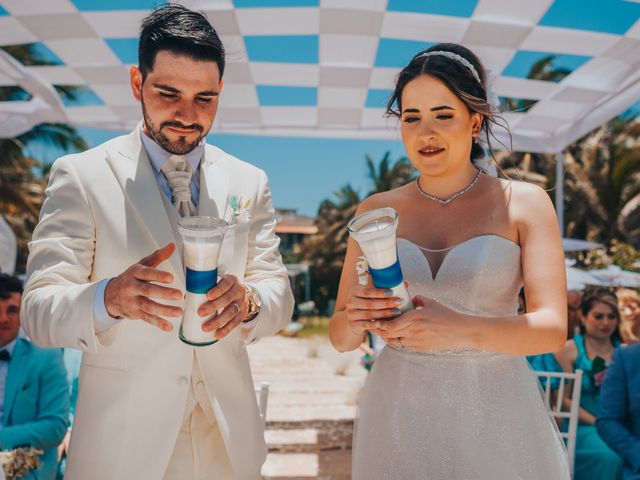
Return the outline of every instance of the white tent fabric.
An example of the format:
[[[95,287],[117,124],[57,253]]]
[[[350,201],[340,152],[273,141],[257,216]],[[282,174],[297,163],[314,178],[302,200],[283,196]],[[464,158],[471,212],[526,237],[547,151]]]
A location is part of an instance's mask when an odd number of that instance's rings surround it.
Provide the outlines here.
[[[599,243],[584,240],[569,238],[563,238],[562,240],[564,252],[572,252],[583,251],[593,249],[604,248],[604,245]]]
[[[260,135],[393,139],[399,136],[395,120],[384,119],[384,105],[399,69],[419,50],[439,41],[460,42],[476,51],[492,71],[497,95],[536,102],[527,112],[505,112],[513,133],[514,149],[535,152],[557,152],[592,129],[629,108],[640,99],[640,2],[625,0],[586,2],[571,0],[461,0],[457,2],[397,0],[181,0],[184,5],[204,12],[220,33],[227,48],[229,64],[214,131]],[[100,128],[126,130],[137,124],[141,113],[128,87],[128,66],[136,62],[136,41],[140,21],[157,2],[153,0],[0,0],[0,46],[34,43],[58,57],[55,65],[25,66],[25,71],[49,82],[48,87],[0,62],[0,87],[19,85],[34,96],[30,101],[0,102],[0,136],[13,136],[21,128],[25,131],[39,119],[64,121]],[[527,79],[531,61],[549,55],[568,70],[568,75],[555,81]],[[59,106],[50,96],[50,85],[81,86],[91,93],[91,104]],[[506,135],[498,131],[501,140],[507,143]]]
[[[640,287],[640,273],[624,270],[616,265],[611,265],[604,269],[591,270],[589,273],[601,280],[605,284],[609,286],[633,288]]]
[[[589,272],[573,267],[566,266],[567,286],[567,290],[582,290],[588,286],[603,286],[607,284]]]
[[[0,272],[4,273],[13,274],[15,270],[17,251],[17,247],[16,238],[12,230],[1,214],[0,217]]]
[[[4,50],[0,50],[0,72],[16,84],[32,94],[33,98],[27,102],[8,102],[0,103],[0,137],[14,137],[45,121],[52,121],[65,122],[66,114],[63,108],[63,104],[59,95],[48,81],[40,76],[36,71],[30,70],[21,64]]]
[[[567,291],[576,290],[578,291],[590,286],[604,286],[608,284],[599,278],[591,274],[591,271],[588,271],[575,267],[576,261],[575,259],[565,259],[565,264],[567,283]]]

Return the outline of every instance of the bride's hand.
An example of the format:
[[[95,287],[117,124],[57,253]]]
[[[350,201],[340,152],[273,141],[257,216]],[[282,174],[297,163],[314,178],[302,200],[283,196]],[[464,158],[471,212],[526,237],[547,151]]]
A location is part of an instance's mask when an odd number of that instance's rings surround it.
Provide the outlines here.
[[[378,329],[387,319],[398,316],[401,312],[397,307],[403,302],[397,297],[392,296],[391,290],[379,289],[368,286],[361,286],[359,285],[352,288],[346,301],[345,308],[348,324],[351,331],[358,335],[364,335],[366,331]]]
[[[434,350],[458,348],[461,340],[461,331],[455,327],[460,324],[461,314],[433,300],[423,296],[417,296],[412,300],[416,309],[406,312],[393,320],[382,322],[380,327],[371,333],[381,336],[388,344],[395,347],[408,348],[414,350]]]

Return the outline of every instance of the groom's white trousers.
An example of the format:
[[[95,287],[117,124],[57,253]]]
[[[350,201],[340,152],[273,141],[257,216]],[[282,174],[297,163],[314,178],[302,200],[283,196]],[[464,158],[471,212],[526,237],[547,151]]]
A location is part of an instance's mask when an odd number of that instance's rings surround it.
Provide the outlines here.
[[[197,359],[194,353],[192,373],[184,418],[169,464],[165,473],[164,480],[233,480],[235,476],[208,397],[205,383],[203,382]]]

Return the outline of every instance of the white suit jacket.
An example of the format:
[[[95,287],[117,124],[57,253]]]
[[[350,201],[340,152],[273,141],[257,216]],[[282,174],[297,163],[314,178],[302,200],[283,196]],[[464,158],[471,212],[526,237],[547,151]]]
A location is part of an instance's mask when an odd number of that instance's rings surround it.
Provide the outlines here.
[[[79,348],[84,351],[67,473],[69,480],[160,479],[170,459],[184,414],[194,349],[178,339],[179,319],[174,320],[174,329],[169,334],[142,321],[122,320],[105,332],[95,335],[93,317],[93,303],[98,281],[116,276],[149,253],[175,240],[154,174],[141,144],[139,128],[127,136],[118,137],[84,153],[61,157],[53,166],[39,222],[30,245],[28,281],[23,297],[22,326],[38,346]],[[289,320],[294,306],[288,278],[279,253],[271,197],[266,173],[207,144],[201,165],[199,214],[229,218],[229,199],[234,195],[250,201],[250,221],[229,227],[220,255],[220,268],[255,286],[262,299],[261,311],[252,330],[237,329],[219,343],[195,350],[224,442],[238,479],[257,479],[267,453],[245,346],[259,338],[276,333]],[[176,253],[159,267],[174,274],[174,287],[185,291],[185,278],[180,256]]]

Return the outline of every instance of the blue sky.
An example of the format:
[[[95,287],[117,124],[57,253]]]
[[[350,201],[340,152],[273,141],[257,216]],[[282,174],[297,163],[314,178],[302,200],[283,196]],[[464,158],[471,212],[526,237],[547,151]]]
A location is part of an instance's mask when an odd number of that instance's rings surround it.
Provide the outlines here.
[[[367,179],[365,155],[370,154],[376,161],[382,158],[386,151],[391,151],[393,160],[405,154],[400,141],[331,139],[270,137],[223,134],[212,134],[208,136],[207,141],[240,158],[265,170],[270,180],[275,208],[293,208],[306,215],[315,216],[320,202],[349,182],[364,196],[371,187]],[[125,132],[117,132],[80,127],[77,129],[92,147]],[[32,152],[37,159],[46,156],[46,161],[52,161],[62,152],[54,152],[33,146]]]
[[[302,214],[315,216],[320,202],[349,182],[364,196],[371,187],[367,180],[365,155],[369,154],[376,160],[380,159],[386,151],[391,151],[393,159],[405,154],[401,142],[365,140],[288,138],[280,137],[249,137],[237,135],[214,135],[207,140],[228,152],[265,170],[270,179],[273,193],[274,203],[277,208],[295,208]]]

